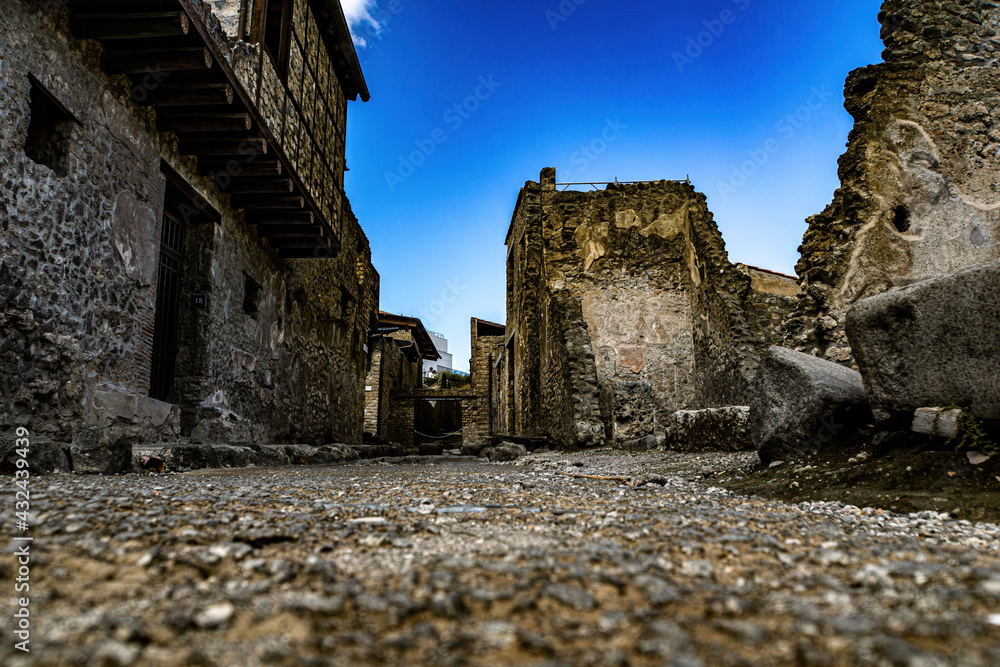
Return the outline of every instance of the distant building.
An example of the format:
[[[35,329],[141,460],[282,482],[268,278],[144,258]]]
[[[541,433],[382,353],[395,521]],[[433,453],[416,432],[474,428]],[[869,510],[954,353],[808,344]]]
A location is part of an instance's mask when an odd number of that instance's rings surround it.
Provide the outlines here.
[[[424,360],[423,373],[425,377],[434,373],[449,372],[453,372],[453,355],[448,352],[448,340],[441,334],[431,331],[427,331],[432,341],[440,356],[440,360]]]

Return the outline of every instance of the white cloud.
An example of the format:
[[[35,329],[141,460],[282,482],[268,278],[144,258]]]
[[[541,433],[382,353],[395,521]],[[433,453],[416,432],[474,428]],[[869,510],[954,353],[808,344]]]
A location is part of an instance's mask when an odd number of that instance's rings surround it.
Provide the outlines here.
[[[376,0],[340,0],[353,36],[356,46],[363,47],[367,46],[367,37],[374,37],[378,35],[382,27],[380,23],[372,16],[372,10],[378,10]]]

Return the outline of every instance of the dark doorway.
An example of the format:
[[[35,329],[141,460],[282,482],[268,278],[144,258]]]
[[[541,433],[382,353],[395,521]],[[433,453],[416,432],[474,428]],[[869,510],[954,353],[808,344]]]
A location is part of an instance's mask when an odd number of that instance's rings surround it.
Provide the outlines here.
[[[463,422],[462,417],[462,402],[457,400],[415,400],[415,438],[417,442],[437,442],[451,446],[461,446]]]
[[[181,286],[185,229],[181,221],[169,212],[165,212],[162,227],[159,264],[150,387],[150,397],[164,402],[173,402],[178,344]]]

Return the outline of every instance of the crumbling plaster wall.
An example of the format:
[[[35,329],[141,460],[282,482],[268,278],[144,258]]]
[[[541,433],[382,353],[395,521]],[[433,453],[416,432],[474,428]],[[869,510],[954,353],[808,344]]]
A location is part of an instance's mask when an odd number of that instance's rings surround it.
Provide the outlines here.
[[[917,280],[1000,257],[1000,115],[997,50],[1000,46],[1000,6],[994,2],[943,2],[932,0],[887,0],[880,15],[885,62],[852,71],[845,86],[846,107],[855,120],[846,153],[840,159],[841,186],[828,209],[810,219],[797,268],[805,294],[798,316],[790,322],[788,344],[845,364],[851,361],[851,351],[843,331],[845,310],[856,301]]]
[[[554,170],[543,170],[540,183],[529,182],[521,192],[508,237],[508,314],[514,336],[506,352],[514,373],[507,411],[514,414],[516,435],[544,436],[561,445],[597,445],[609,440],[616,442],[657,429],[657,416],[664,418],[675,410],[744,403],[761,351],[780,337],[781,325],[795,299],[752,290],[752,277],[730,264],[721,236],[703,197],[689,183],[659,182],[609,186],[606,190],[590,192],[556,192]]]

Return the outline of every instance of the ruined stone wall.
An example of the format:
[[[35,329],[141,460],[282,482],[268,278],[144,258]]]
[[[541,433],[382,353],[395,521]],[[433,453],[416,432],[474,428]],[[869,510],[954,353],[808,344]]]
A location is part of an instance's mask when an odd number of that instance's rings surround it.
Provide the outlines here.
[[[389,437],[391,415],[393,403],[393,395],[403,390],[413,390],[415,387],[412,368],[406,368],[412,365],[404,356],[392,338],[378,337],[372,339],[373,352],[371,368],[368,373],[366,382],[365,431],[380,441]]]
[[[677,410],[744,403],[761,352],[778,339],[793,299],[752,289],[753,278],[730,264],[722,238],[703,197],[689,183],[659,182],[609,186],[606,190],[589,192],[556,191],[554,170],[543,170],[540,184],[529,182],[522,191],[508,237],[508,316],[515,340],[505,353],[515,376],[506,411],[514,413],[516,435],[545,436],[560,445],[593,445],[644,435],[658,428],[658,420]],[[531,415],[545,415],[541,424]]]
[[[810,219],[797,268],[805,294],[797,317],[790,324],[787,344],[839,362],[851,362],[851,351],[843,331],[845,310],[856,301],[917,280],[1000,257],[1000,99],[997,51],[1000,46],[1000,6],[995,2],[944,2],[933,0],[887,0],[880,15],[885,62],[851,72],[845,87],[846,107],[855,120],[846,153],[840,159],[841,186],[828,209]]]
[[[492,393],[496,384],[493,376],[497,360],[502,357],[504,345],[506,340],[505,335],[479,335],[479,320],[472,318],[471,323],[471,349],[472,353],[470,366],[471,382],[469,389],[477,398],[462,401],[462,410],[463,444],[487,444],[494,433],[493,428],[496,422],[493,413],[496,408]]]
[[[131,107],[127,80],[102,74],[97,44],[71,38],[62,9],[50,14],[28,0],[15,0],[0,18],[0,213],[2,220],[0,275],[0,352],[4,366],[0,425],[23,424],[59,442],[69,442],[82,426],[133,426],[152,415],[166,428],[141,437],[187,437],[206,442],[361,442],[366,335],[378,306],[378,275],[373,269],[367,240],[347,206],[343,211],[343,250],[336,259],[283,261],[242,222],[242,216],[197,173],[194,160],[178,155],[173,135],[156,133],[153,111]],[[148,394],[165,180],[159,170],[164,159],[221,214],[221,222],[187,224],[181,293],[180,338],[175,401],[182,407],[178,425],[171,410],[136,402]],[[81,122],[70,126],[63,166],[38,164],[24,153],[30,117],[28,73],[38,78]],[[247,275],[261,286],[253,314],[243,311]],[[193,294],[206,294],[205,309],[192,308]]]

